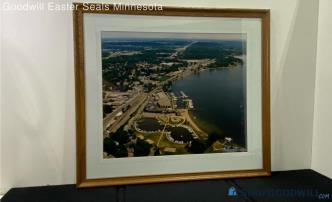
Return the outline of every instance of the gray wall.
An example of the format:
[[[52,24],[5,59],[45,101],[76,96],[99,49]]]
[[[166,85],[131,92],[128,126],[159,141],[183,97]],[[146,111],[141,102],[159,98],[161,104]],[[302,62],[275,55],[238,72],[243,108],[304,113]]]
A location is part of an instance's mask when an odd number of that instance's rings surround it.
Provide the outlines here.
[[[332,162],[331,158],[332,150],[332,105],[332,70],[331,66],[332,48],[331,38],[332,34],[332,1],[328,0],[320,0],[319,11],[319,28],[318,33],[317,56],[317,63],[315,99],[314,129],[313,137],[312,160],[312,168],[317,171],[331,178],[332,178]]]

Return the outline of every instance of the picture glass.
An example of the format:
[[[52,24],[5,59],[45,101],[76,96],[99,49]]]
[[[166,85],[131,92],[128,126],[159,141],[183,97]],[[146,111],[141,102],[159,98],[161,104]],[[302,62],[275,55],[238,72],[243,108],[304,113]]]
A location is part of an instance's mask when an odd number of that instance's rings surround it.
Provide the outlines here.
[[[153,156],[199,154],[247,152],[246,113],[246,83],[247,33],[197,33],[102,31],[100,39],[102,72],[103,146],[102,159]]]
[[[260,18],[207,17],[181,16],[114,15],[89,13],[84,15],[83,37],[84,47],[84,115],[85,131],[84,136],[86,161],[82,163],[86,179],[112,179],[115,184],[114,178],[152,176],[182,174],[255,170],[263,168],[263,145],[262,76],[262,22]]]

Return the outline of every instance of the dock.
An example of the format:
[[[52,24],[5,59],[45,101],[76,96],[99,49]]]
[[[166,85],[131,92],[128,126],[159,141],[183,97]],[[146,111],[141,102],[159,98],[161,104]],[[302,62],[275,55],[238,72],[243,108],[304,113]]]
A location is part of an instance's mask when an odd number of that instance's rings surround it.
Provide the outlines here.
[[[187,98],[188,96],[182,91],[180,91],[181,97],[183,98]]]

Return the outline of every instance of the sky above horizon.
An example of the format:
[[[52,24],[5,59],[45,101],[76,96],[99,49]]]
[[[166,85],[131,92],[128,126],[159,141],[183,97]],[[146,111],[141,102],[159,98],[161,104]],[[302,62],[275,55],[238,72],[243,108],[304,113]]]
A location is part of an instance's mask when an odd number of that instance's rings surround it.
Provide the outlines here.
[[[240,33],[177,33],[167,32],[169,33],[163,32],[133,32],[113,31],[102,31],[101,34],[101,38],[102,40],[106,39],[110,39],[110,40],[114,39],[119,40],[124,39],[122,40],[135,39],[185,39],[190,40],[188,39],[201,40],[246,40],[246,34]]]

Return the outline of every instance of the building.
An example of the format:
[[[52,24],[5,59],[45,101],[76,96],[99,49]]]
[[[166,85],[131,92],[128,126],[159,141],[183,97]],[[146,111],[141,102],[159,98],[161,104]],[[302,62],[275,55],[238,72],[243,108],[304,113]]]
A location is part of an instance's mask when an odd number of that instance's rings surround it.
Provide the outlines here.
[[[170,153],[175,153],[176,152],[176,148],[170,147],[166,147],[162,150],[165,152]]]
[[[157,93],[157,96],[156,96],[158,100],[158,106],[161,108],[171,108],[171,102],[169,97],[162,91],[162,92]]]

